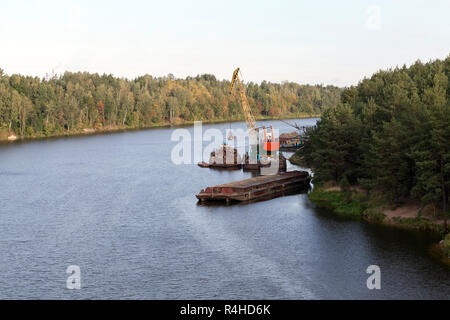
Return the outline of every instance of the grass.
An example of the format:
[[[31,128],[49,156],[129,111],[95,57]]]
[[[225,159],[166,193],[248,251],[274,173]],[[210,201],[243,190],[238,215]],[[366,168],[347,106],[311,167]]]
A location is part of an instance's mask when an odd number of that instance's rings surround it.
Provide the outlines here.
[[[355,200],[350,201],[350,202],[342,204],[338,207],[334,209],[335,212],[341,216],[345,217],[356,218],[361,218],[366,208],[364,204],[356,200]]]
[[[316,188],[311,192],[309,196],[312,202],[313,202],[319,207],[326,208],[332,210],[336,214],[342,217],[353,218],[364,218],[364,212],[368,209],[366,204],[358,193],[353,191],[341,192],[343,191],[324,191],[320,189]]]
[[[422,231],[428,231],[438,233],[442,233],[444,228],[440,225],[434,223],[427,219],[419,217],[412,218],[392,217],[393,221],[396,223],[409,228],[410,229],[414,229]]]
[[[319,188],[315,188],[309,195],[311,201],[315,203],[318,207],[322,207],[331,210],[336,214],[343,217],[354,218],[359,218],[373,222],[381,223],[385,220],[386,216],[382,211],[378,201],[374,201],[366,198],[364,194],[354,191],[325,191]],[[419,217],[410,218],[394,217],[392,219],[393,224],[399,226],[406,228],[439,233],[443,233],[443,227],[427,219]],[[448,245],[450,249],[450,239],[448,239]]]
[[[379,208],[369,207],[364,211],[363,215],[366,220],[379,223],[383,222],[386,217],[386,216]]]
[[[322,207],[330,210],[342,217],[362,219],[372,222],[379,223],[385,222],[388,224],[408,229],[437,233],[443,233],[443,226],[435,223],[425,218],[419,217],[393,217],[391,221],[386,221],[386,216],[382,211],[382,207],[379,202],[372,199],[368,199],[363,193],[355,191],[326,191],[316,187],[309,195],[310,200],[315,203],[318,207]],[[446,251],[450,250],[450,238],[446,238]]]

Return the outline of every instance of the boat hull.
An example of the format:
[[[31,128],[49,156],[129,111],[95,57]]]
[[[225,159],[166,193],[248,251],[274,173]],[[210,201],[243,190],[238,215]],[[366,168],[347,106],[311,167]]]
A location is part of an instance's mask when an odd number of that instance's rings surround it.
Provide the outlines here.
[[[260,200],[259,199],[271,198],[293,193],[309,188],[309,185],[311,178],[307,172],[303,171],[292,171],[270,176],[261,176],[212,187],[208,187],[195,196],[202,202],[211,201],[223,201],[227,202],[236,201],[238,202]]]

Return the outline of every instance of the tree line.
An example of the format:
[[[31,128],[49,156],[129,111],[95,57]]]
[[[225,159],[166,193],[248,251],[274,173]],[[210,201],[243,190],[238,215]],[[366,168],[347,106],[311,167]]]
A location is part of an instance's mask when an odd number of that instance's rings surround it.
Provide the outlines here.
[[[243,119],[243,112],[236,94],[229,95],[229,81],[219,81],[212,75],[207,74],[179,79],[170,74],[164,77],[155,77],[145,75],[132,80],[106,75],[66,72],[62,75],[47,79],[14,74],[9,76],[0,69],[0,132],[26,137],[36,137],[75,133],[87,128],[97,129],[130,128],[138,128],[197,120],[206,120],[211,121]],[[342,89],[333,86],[311,85],[301,85],[290,82],[280,84],[263,81],[260,85],[252,82],[246,84],[246,91],[250,105],[256,117],[276,117],[318,114],[325,108],[339,103]]]
[[[331,181],[335,183],[359,185],[372,195],[376,194],[381,195],[391,203],[404,199],[416,199],[421,201],[423,205],[432,204],[443,212],[447,212],[450,189],[450,56],[443,60],[436,60],[425,63],[418,61],[409,67],[405,66],[375,73],[372,77],[362,80],[357,86],[346,88],[342,94],[341,102],[336,106],[325,109],[316,127],[309,129],[309,140],[299,153],[309,165],[315,168],[314,180],[319,184]]]

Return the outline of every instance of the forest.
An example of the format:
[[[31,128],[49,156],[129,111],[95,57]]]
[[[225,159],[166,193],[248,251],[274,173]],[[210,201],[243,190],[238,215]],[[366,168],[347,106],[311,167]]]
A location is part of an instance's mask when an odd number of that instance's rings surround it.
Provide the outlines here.
[[[106,75],[66,72],[62,75],[45,79],[14,74],[9,76],[0,68],[0,141],[12,134],[22,137],[41,137],[73,134],[96,130],[113,130],[119,128],[143,128],[162,125],[183,123],[195,120],[211,121],[244,120],[242,109],[237,94],[229,94],[230,81],[218,81],[214,75],[206,74],[177,80],[173,75],[155,78],[149,75],[145,75],[132,80]],[[342,89],[334,86],[310,85],[300,85],[292,82],[274,83],[264,81],[260,84],[250,82],[245,85],[247,97],[256,118],[270,117],[270,118],[318,115],[326,108],[337,104],[340,100]]]
[[[340,104],[325,109],[317,126],[309,130],[309,140],[299,154],[307,164],[314,168],[314,180],[318,185],[330,182],[343,186],[356,185],[371,195],[382,195],[390,204],[409,199],[420,201],[422,205],[432,205],[442,213],[448,211],[450,189],[450,56],[443,60],[436,60],[425,63],[418,61],[409,67],[405,66],[375,73],[372,77],[361,80],[357,86],[347,88],[343,91]]]

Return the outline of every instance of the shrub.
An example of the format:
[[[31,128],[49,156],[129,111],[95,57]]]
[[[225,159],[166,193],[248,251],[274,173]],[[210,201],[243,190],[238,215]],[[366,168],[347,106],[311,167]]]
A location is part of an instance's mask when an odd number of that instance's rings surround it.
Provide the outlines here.
[[[331,210],[335,213],[339,215],[344,217],[357,218],[361,217],[363,212],[366,210],[367,206],[362,202],[360,201],[356,195],[354,198],[352,192],[330,191],[323,191],[319,189],[315,189],[314,191],[310,193],[309,197],[317,206],[326,208]]]
[[[381,222],[385,219],[386,215],[382,212],[381,212],[379,208],[369,208],[364,211],[363,216],[368,220],[376,222]]]
[[[408,218],[394,217],[393,220],[398,223],[401,224],[406,225],[415,229],[421,230],[424,231],[430,231],[438,233],[442,232],[443,230],[442,226],[435,224],[429,220],[428,219],[416,217],[417,218]]]
[[[365,205],[360,202],[356,200],[351,200],[351,201],[345,204],[339,206],[333,211],[336,213],[342,216],[346,217],[357,218],[361,217],[365,209]]]
[[[347,192],[348,192],[350,188],[350,184],[346,176],[345,176],[341,179],[340,183],[340,187],[342,191]]]
[[[442,246],[444,252],[446,256],[450,258],[450,234],[447,234],[445,238],[444,239]]]

